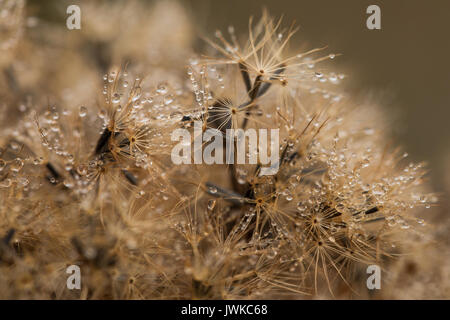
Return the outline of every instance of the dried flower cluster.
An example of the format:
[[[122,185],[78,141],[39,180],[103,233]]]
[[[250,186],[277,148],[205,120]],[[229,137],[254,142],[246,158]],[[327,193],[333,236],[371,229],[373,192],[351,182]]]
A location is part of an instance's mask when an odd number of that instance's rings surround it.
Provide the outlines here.
[[[382,116],[374,105],[357,105],[338,87],[345,75],[321,70],[321,61],[334,59],[336,54],[324,54],[322,48],[291,55],[288,45],[296,29],[283,27],[281,19],[273,19],[264,11],[259,22],[250,21],[248,34],[237,34],[231,26],[226,35],[218,31],[203,55],[193,53],[190,21],[177,3],[161,2],[150,8],[132,0],[131,4],[100,2],[82,4],[85,24],[75,33],[45,21],[34,23],[25,17],[23,1],[0,1],[1,134],[0,139],[0,298],[81,299],[282,299],[368,297],[366,266],[376,264],[391,276],[382,279],[387,288],[402,274],[397,269],[405,254],[413,254],[433,239],[420,214],[437,200],[423,185],[424,165],[410,163],[405,155],[387,146]],[[201,121],[203,129],[278,128],[280,133],[279,171],[273,175],[260,175],[261,165],[211,164],[173,165],[171,133],[178,128],[193,130],[193,121]],[[82,277],[82,290],[67,290],[67,266],[80,265]],[[379,296],[394,295],[381,289]]]

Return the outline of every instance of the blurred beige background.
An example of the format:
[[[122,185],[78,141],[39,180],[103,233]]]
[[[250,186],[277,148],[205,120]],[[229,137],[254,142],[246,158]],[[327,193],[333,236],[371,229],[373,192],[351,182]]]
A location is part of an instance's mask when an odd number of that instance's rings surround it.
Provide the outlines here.
[[[217,28],[224,30],[232,23],[238,32],[247,32],[248,16],[259,16],[264,5],[276,17],[283,15],[287,24],[294,20],[301,28],[294,39],[293,48],[305,45],[310,48],[328,45],[327,52],[342,53],[333,62],[335,71],[347,73],[346,88],[356,97],[369,97],[383,106],[391,121],[395,143],[402,145],[415,161],[428,161],[431,172],[430,176],[437,191],[450,191],[450,43],[448,34],[450,30],[450,0],[393,0],[389,1],[345,0],[254,0],[250,1],[238,0],[180,0],[190,15],[194,17],[198,35],[212,36]],[[366,25],[366,7],[374,3],[381,7],[381,30],[367,30]],[[29,0],[37,8],[36,12],[41,19],[56,20],[61,19],[54,16],[47,1]],[[76,4],[80,1],[65,1],[71,4]],[[367,119],[368,123],[372,123],[373,119]]]

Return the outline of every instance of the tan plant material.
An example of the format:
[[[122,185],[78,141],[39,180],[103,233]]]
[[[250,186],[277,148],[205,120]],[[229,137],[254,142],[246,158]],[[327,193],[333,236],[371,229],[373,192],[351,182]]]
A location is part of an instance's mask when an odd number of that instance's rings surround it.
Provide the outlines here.
[[[432,247],[434,230],[426,226],[425,209],[435,204],[437,198],[426,189],[424,164],[410,163],[406,155],[388,145],[383,115],[374,104],[357,104],[339,86],[345,75],[330,71],[320,63],[338,56],[319,48],[294,53],[288,46],[295,32],[295,25],[285,28],[282,19],[274,19],[264,10],[260,21],[250,20],[248,33],[239,33],[230,26],[227,34],[217,31],[203,54],[194,52],[191,19],[176,2],[148,7],[138,2],[86,3],[83,29],[75,34],[40,21],[22,40],[21,3],[11,7],[10,1],[1,1],[0,35],[22,50],[18,57],[1,54],[2,82],[0,94],[8,99],[2,104],[0,146],[0,298],[67,299],[256,299],[367,298],[371,293],[366,287],[366,266],[376,264],[383,269],[382,289],[375,297],[403,298],[394,285],[400,283],[405,269],[417,274],[431,267],[422,260],[439,261],[438,253],[423,248]],[[273,175],[260,175],[261,164],[174,165],[171,160],[172,132],[180,127],[193,131],[194,121],[200,121],[203,129],[280,129],[279,171]],[[81,267],[82,290],[66,289],[66,267],[76,264]],[[433,292],[434,297],[445,295],[444,289]],[[30,48],[39,53],[26,54]],[[448,286],[448,278],[440,281]]]

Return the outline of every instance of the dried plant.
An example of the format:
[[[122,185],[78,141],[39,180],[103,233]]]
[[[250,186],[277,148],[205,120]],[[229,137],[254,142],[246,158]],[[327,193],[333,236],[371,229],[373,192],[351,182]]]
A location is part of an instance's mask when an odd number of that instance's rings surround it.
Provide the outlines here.
[[[388,145],[383,113],[373,104],[356,104],[339,85],[345,76],[322,68],[320,62],[333,59],[338,55],[323,53],[326,49],[309,49],[292,55],[288,45],[296,30],[294,26],[284,29],[282,19],[273,19],[265,10],[257,24],[250,19],[248,34],[237,34],[231,26],[227,36],[218,31],[215,40],[208,40],[207,55],[194,53],[189,18],[177,3],[159,3],[150,9],[135,1],[126,7],[124,3],[86,3],[86,27],[76,36],[70,55],[67,48],[43,44],[63,41],[67,31],[55,31],[43,21],[36,28],[49,31],[39,38],[32,28],[22,40],[23,5],[1,2],[0,33],[16,46],[38,50],[55,59],[54,64],[23,53],[17,57],[0,55],[5,86],[0,89],[4,97],[0,157],[0,298],[55,299],[255,299],[368,298],[370,293],[366,287],[366,266],[376,264],[389,276],[383,278],[383,288],[375,297],[405,297],[394,289],[402,276],[405,264],[417,274],[428,269],[422,261],[439,261],[439,254],[431,247],[438,240],[421,215],[437,201],[424,182],[425,165],[409,163],[406,155]],[[171,161],[172,131],[181,128],[192,130],[196,121],[201,123],[203,133],[208,129],[279,129],[280,146],[279,170],[274,175],[261,175],[261,164],[175,164]],[[66,289],[66,267],[75,264],[82,268],[82,291]],[[436,297],[448,295],[448,279],[443,279],[441,289],[432,294]],[[142,18],[128,19],[129,12],[142,14]],[[22,73],[23,66],[42,66]],[[426,278],[415,281],[416,286],[425,286]],[[120,21],[126,25],[118,30],[113,21]],[[163,22],[170,17],[172,31]],[[143,19],[151,11],[153,19]],[[42,81],[54,72],[53,79]]]

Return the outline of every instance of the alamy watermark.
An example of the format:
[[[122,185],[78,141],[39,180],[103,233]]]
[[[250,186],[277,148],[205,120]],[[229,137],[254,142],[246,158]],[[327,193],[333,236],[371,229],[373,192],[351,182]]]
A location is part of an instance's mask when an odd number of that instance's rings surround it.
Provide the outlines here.
[[[366,270],[367,274],[371,275],[367,278],[366,285],[369,290],[380,289],[381,289],[381,270],[379,266],[377,265],[369,265]]]
[[[79,266],[77,265],[71,265],[66,269],[66,273],[71,275],[67,278],[66,285],[69,290],[73,290],[75,289],[80,290],[81,288],[81,270]]]
[[[373,30],[375,29],[380,30],[381,28],[381,10],[379,6],[377,5],[371,5],[367,7],[366,12],[366,13],[371,15],[366,19],[366,25],[369,30]]]
[[[77,29],[77,30],[81,29],[81,10],[79,6],[77,5],[69,5],[66,10],[66,13],[70,15],[68,17],[66,20],[66,25],[69,30],[72,30]]]
[[[204,131],[202,121],[194,121],[193,140],[189,129],[180,128],[173,131],[171,137],[172,141],[179,141],[172,150],[171,154],[171,158],[174,164],[225,164],[261,164],[260,175],[272,175],[277,173],[279,168],[279,129],[241,129],[227,129],[225,134],[219,130],[210,128]]]

